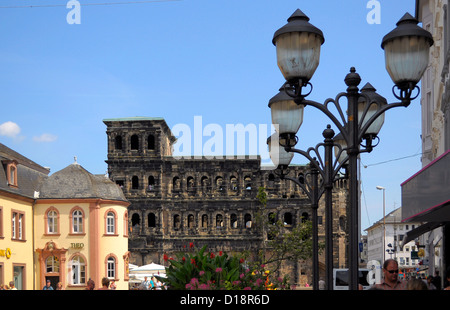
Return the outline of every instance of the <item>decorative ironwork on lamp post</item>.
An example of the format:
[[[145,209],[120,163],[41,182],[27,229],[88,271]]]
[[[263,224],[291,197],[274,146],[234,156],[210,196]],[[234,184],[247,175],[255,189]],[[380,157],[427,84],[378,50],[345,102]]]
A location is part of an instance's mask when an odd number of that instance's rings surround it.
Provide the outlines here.
[[[280,176],[280,179],[284,179],[292,181],[300,187],[301,187],[311,202],[312,216],[312,233],[313,289],[318,290],[319,262],[318,255],[319,251],[318,242],[318,210],[320,198],[325,194],[326,226],[325,224],[326,236],[326,250],[325,256],[327,265],[333,265],[332,212],[332,195],[333,183],[342,177],[337,176],[344,162],[335,161],[333,164],[332,151],[334,146],[337,150],[337,159],[342,152],[341,146],[332,140],[335,134],[330,125],[327,125],[327,129],[323,131],[324,142],[312,147],[305,151],[289,147],[281,147],[276,133],[268,139],[269,153],[273,162],[277,164],[276,174]],[[300,175],[296,178],[289,176],[289,164],[294,154],[292,153],[297,153],[308,159],[310,163],[309,172]],[[327,285],[327,289],[331,289],[332,277],[332,271],[327,268],[326,273]],[[270,104],[283,97],[282,93],[271,99]],[[319,149],[324,147],[324,155],[322,158]]]
[[[395,107],[406,107],[420,94],[418,84],[428,64],[429,50],[433,43],[432,34],[417,25],[418,21],[407,12],[399,21],[397,27],[383,38],[381,45],[385,52],[386,69],[394,83],[393,94],[400,102],[387,103],[386,99],[378,94],[373,86],[368,83],[360,91],[358,87],[362,79],[353,67],[344,79],[348,90],[339,94],[333,99],[327,99],[323,104],[306,99],[313,89],[310,81],[319,63],[320,49],[325,40],[322,31],[309,23],[309,19],[299,8],[288,19],[288,23],[275,32],[272,43],[276,46],[278,65],[286,81],[279,91],[290,97],[283,100],[274,101],[270,104],[272,120],[279,138],[280,145],[288,152],[293,152],[298,140],[296,135],[302,123],[304,107],[311,106],[318,109],[324,113],[338,129],[339,133],[334,139],[336,143],[342,143],[337,159],[347,164],[349,180],[349,263],[349,289],[358,290],[359,199],[358,190],[357,159],[360,153],[371,152],[374,146],[373,140],[379,141],[378,133],[384,122],[384,112]],[[347,111],[345,115],[340,102],[342,98],[347,98]],[[332,103],[339,113],[336,117],[328,107]],[[327,269],[333,267],[328,265]]]

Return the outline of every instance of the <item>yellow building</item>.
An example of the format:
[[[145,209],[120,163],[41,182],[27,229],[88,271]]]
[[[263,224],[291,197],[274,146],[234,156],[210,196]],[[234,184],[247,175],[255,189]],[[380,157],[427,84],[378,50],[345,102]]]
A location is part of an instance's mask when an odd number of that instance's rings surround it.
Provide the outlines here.
[[[33,235],[34,237],[33,219],[34,192],[39,184],[48,174],[49,170],[35,163],[0,143],[0,159],[1,163],[0,170],[0,285],[8,284],[13,281],[16,288],[21,290],[34,288]]]
[[[101,280],[104,276],[114,281],[118,289],[128,289],[128,215],[127,208],[129,203],[125,198],[120,188],[103,175],[93,175],[76,162],[63,169],[48,176],[48,170],[30,161],[26,162],[23,156],[0,144],[0,154],[4,170],[0,169],[0,183],[3,176],[9,182],[0,187],[0,284],[8,284],[12,279],[19,289],[42,289],[49,279],[54,289],[60,281],[64,290],[86,289],[89,278],[93,280],[97,288],[101,287]],[[15,180],[16,187],[10,185]]]

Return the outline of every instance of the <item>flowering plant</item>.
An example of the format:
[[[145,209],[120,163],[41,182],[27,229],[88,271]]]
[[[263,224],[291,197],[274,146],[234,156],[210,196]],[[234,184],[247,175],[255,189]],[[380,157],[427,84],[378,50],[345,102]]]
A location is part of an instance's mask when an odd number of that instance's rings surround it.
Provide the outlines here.
[[[213,290],[218,289],[239,290],[288,289],[287,278],[274,277],[264,265],[250,268],[248,263],[242,255],[231,256],[221,251],[216,254],[206,251],[206,245],[197,251],[191,242],[189,246],[191,252],[182,253],[178,253],[175,258],[164,255],[164,260],[170,264],[166,269],[166,278],[160,278],[169,289],[184,290]]]

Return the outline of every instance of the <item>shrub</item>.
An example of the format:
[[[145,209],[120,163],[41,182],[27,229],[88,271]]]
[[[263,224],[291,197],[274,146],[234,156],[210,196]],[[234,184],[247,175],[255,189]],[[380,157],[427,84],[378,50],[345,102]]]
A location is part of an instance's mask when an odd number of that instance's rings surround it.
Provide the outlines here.
[[[265,265],[255,265],[251,267],[249,263],[245,259],[243,255],[237,255],[231,256],[221,251],[216,254],[206,251],[206,245],[197,251],[192,243],[190,243],[188,252],[182,253],[178,253],[175,258],[169,257],[165,254],[163,259],[170,264],[166,269],[166,278],[159,278],[169,289],[182,290],[215,290],[219,289],[234,290],[254,290],[277,289],[290,289],[286,278],[274,277]]]

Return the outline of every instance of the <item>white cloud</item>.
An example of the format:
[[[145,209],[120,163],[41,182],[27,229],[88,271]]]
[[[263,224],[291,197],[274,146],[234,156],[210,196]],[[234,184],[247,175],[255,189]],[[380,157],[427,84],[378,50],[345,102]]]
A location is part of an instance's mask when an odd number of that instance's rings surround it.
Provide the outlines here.
[[[50,134],[45,133],[39,136],[35,136],[33,137],[33,141],[38,142],[52,142],[56,140],[57,138],[57,136]]]
[[[21,130],[19,126],[16,123],[9,121],[6,122],[0,125],[0,135],[2,136],[6,136],[12,138],[16,138],[19,134]]]

